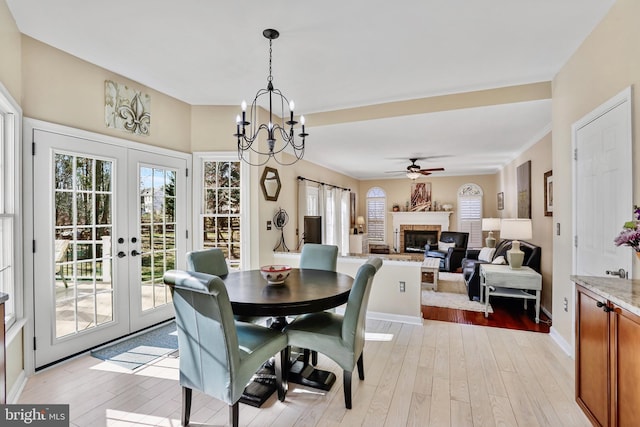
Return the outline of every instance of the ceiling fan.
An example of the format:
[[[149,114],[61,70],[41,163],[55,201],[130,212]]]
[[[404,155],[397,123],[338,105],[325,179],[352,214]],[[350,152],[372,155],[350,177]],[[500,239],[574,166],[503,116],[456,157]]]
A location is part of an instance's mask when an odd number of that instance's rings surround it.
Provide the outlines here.
[[[441,167],[439,168],[432,168],[422,169],[415,161],[422,160],[433,157],[417,157],[415,158],[410,158],[411,164],[406,167],[406,171],[388,171],[385,173],[406,173],[407,177],[414,180],[422,176],[428,176],[433,172],[440,171],[444,171],[445,169]],[[436,157],[442,157],[441,155]]]

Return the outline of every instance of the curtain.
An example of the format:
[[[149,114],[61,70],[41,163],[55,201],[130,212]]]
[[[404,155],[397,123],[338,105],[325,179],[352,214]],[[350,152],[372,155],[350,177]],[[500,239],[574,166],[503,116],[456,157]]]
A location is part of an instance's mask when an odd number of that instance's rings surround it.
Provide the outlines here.
[[[340,209],[341,213],[340,218],[341,241],[339,247],[339,254],[346,255],[349,251],[349,236],[351,231],[350,208],[350,191],[342,190],[341,193]]]

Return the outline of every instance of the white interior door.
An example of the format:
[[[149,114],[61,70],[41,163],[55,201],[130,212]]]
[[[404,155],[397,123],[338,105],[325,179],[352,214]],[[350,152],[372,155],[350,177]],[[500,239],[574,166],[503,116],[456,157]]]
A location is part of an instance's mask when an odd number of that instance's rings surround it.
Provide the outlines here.
[[[174,316],[170,296],[161,279],[165,270],[183,266],[187,243],[187,205],[186,158],[137,150],[123,146],[76,136],[34,129],[35,154],[33,158],[34,254],[34,330],[36,341],[35,364],[37,368],[170,318]]]
[[[631,94],[629,89],[609,101],[574,126],[575,146],[577,150],[575,174],[575,228],[577,243],[576,247],[575,272],[580,275],[605,276],[607,271],[617,271],[621,268],[630,273],[634,251],[627,247],[615,247],[613,240],[619,233],[624,222],[630,220],[632,215],[632,148],[631,125]]]

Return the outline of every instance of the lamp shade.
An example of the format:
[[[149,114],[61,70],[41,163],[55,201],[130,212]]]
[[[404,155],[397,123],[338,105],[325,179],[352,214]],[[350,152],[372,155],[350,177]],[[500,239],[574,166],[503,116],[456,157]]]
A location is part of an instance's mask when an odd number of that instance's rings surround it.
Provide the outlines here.
[[[503,239],[522,240],[527,240],[532,238],[532,224],[530,219],[503,219],[501,223],[500,234]]]
[[[364,217],[362,216],[358,216],[356,222],[359,225],[364,225],[365,223]]]
[[[482,231],[497,231],[501,229],[501,219],[499,218],[483,218],[482,221]]]

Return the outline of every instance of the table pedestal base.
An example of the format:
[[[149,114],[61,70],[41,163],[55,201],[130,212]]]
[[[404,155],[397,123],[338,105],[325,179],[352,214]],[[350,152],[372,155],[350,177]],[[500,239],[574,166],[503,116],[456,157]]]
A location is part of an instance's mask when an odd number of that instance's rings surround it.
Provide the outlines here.
[[[312,365],[304,363],[303,356],[299,356],[297,360],[294,361],[289,370],[288,381],[294,383],[307,386],[325,391],[329,391],[336,380],[336,375],[332,372],[316,369]]]
[[[271,364],[267,363],[263,368],[259,370],[254,378],[251,382],[245,389],[241,398],[240,397],[240,402],[255,407],[261,407],[264,402],[277,390],[276,380],[273,367]]]

